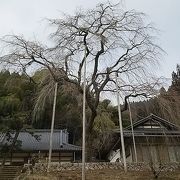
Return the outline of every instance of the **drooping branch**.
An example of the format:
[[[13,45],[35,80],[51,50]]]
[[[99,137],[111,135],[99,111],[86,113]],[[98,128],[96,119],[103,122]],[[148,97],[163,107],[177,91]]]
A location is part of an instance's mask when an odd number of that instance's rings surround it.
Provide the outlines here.
[[[64,17],[57,19],[49,20],[50,24],[55,27],[55,32],[50,35],[55,44],[53,47],[47,47],[35,41],[26,41],[23,37],[15,36],[8,36],[3,39],[5,53],[0,58],[1,63],[6,63],[12,67],[24,68],[25,71],[34,67],[41,68],[46,68],[50,72],[53,81],[57,81],[66,84],[72,84],[82,95],[82,71],[85,59],[87,60],[87,78],[86,99],[87,105],[90,110],[91,114],[88,120],[88,128],[92,129],[93,123],[97,113],[97,109],[101,95],[101,92],[114,91],[115,85],[112,74],[117,73],[120,75],[121,81],[120,87],[123,93],[125,100],[125,105],[124,109],[127,109],[127,98],[131,97],[144,96],[149,94],[153,95],[158,84],[151,71],[156,66],[161,54],[162,50],[158,45],[154,43],[154,28],[144,20],[144,13],[133,11],[125,11],[118,5],[114,5],[107,3],[98,5],[94,8],[86,11],[79,11],[74,15],[65,15]]]

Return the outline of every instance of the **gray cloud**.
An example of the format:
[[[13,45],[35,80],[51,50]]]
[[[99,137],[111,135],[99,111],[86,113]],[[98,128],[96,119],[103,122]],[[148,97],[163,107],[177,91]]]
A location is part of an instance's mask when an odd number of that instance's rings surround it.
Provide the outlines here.
[[[45,38],[48,33],[48,28],[42,20],[44,18],[56,18],[60,16],[62,12],[71,14],[75,11],[77,7],[92,8],[99,2],[96,0],[92,0],[90,1],[84,0],[27,0],[0,0],[0,21],[1,25],[0,32],[0,36],[13,33],[16,34],[24,34],[25,37],[30,38],[35,36],[40,40],[45,41]],[[180,22],[179,24],[180,14],[179,8],[180,6],[180,1],[178,0],[139,0],[124,0],[123,3],[126,9],[135,9],[143,12],[148,15],[148,20],[152,21],[161,32],[159,38],[159,42],[162,48],[166,51],[167,55],[164,56],[162,65],[159,74],[170,78],[171,73],[175,68],[177,63],[180,62],[180,38],[179,34],[180,30]],[[111,2],[119,2],[115,0],[111,0]]]

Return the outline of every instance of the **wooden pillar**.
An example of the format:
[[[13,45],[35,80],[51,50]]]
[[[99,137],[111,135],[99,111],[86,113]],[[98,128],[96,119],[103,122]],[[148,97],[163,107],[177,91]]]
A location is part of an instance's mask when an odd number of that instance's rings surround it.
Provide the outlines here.
[[[77,161],[76,160],[76,154],[77,153],[73,152],[73,162]]]
[[[10,158],[10,164],[12,164],[13,153],[11,151]]]
[[[59,152],[59,164],[60,162],[60,150]]]

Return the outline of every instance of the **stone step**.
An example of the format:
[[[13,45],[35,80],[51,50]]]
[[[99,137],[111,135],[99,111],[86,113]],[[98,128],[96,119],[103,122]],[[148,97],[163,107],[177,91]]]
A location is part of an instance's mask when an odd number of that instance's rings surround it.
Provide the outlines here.
[[[14,180],[17,175],[17,174],[20,169],[20,167],[18,166],[3,166],[5,167],[1,167],[0,170],[0,180]]]
[[[12,176],[2,176],[1,175],[0,180],[13,180],[18,176],[16,175]]]
[[[14,169],[16,168],[11,169],[13,168],[2,168],[2,170],[12,171],[16,171],[17,169],[18,168]]]
[[[7,176],[2,175],[0,178],[0,180],[5,179],[13,179],[18,175],[14,174],[15,175],[11,176],[5,175]]]

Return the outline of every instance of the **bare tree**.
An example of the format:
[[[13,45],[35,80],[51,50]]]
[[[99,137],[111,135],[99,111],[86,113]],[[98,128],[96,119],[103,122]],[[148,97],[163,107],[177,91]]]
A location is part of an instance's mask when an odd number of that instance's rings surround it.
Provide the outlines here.
[[[84,63],[86,57],[87,59],[87,76],[86,99],[87,105],[90,110],[90,116],[87,120],[87,130],[89,133],[92,129],[95,118],[97,115],[97,109],[102,91],[103,92],[109,91],[114,92],[115,88],[114,74],[118,73],[120,82],[119,87],[121,92],[125,92],[125,107],[123,110],[127,109],[127,98],[130,96],[149,95],[154,93],[155,88],[159,83],[158,79],[152,76],[151,70],[156,66],[161,54],[162,50],[155,42],[154,34],[156,31],[151,24],[146,24],[145,15],[134,10],[128,11],[124,11],[119,4],[117,6],[108,3],[97,5],[94,9],[86,10],[80,10],[73,15],[64,15],[63,18],[47,20],[56,30],[50,37],[55,41],[55,46],[49,48],[37,42],[33,42],[27,41],[22,37],[14,35],[12,36],[5,36],[2,40],[5,50],[5,54],[1,56],[0,60],[2,63],[21,68],[24,72],[35,67],[39,68],[43,67],[48,69],[54,81],[61,83],[72,84],[81,93],[83,93],[82,84],[83,84],[82,77],[83,75],[82,70]]]

